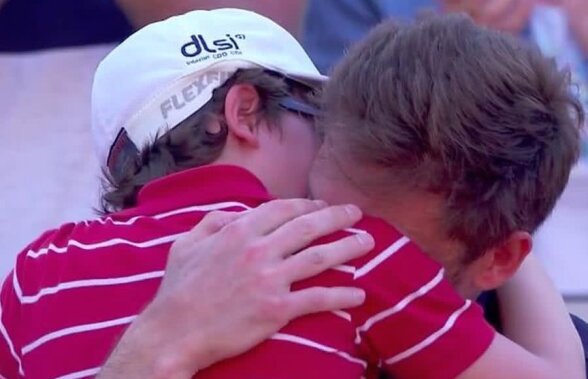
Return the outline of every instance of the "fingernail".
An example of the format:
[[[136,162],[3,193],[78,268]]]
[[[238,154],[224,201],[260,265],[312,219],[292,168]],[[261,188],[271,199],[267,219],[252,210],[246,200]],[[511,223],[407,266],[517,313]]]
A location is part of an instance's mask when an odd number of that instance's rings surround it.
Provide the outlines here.
[[[322,200],[314,200],[314,202],[319,208],[323,208],[328,206],[327,202],[326,202]]]
[[[370,246],[374,244],[374,239],[369,233],[365,232],[363,233],[359,233],[355,235],[355,236],[360,244],[363,245]]]
[[[366,295],[365,291],[361,289],[357,289],[357,288],[352,290],[352,295],[354,299],[357,303],[358,305],[363,304],[364,300],[365,302]]]
[[[354,219],[358,218],[361,216],[361,212],[359,208],[357,206],[353,205],[346,205],[345,208],[345,210],[350,217]]]

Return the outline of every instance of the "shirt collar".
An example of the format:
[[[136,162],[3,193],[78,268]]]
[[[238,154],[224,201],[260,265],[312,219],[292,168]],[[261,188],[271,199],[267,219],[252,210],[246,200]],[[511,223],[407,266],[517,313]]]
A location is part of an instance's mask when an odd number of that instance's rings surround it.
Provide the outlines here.
[[[138,194],[137,206],[120,212],[119,215],[125,216],[150,215],[190,206],[216,203],[226,201],[238,201],[255,206],[272,198],[261,181],[250,172],[238,166],[222,165],[209,165],[185,170],[154,180],[143,187]]]

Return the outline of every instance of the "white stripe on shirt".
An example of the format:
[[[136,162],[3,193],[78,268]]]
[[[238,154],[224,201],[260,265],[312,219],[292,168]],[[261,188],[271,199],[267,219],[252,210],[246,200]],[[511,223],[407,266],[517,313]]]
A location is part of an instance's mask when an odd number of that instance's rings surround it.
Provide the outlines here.
[[[398,251],[410,241],[408,237],[402,236],[390,246],[375,257],[370,260],[370,261],[360,268],[357,269],[354,275],[354,279],[357,279],[367,274],[394,254]]]
[[[368,232],[366,230],[354,228],[345,228],[344,231],[355,234],[368,234]]]
[[[136,216],[124,221],[114,221],[111,217],[93,220],[94,221],[103,224],[110,222],[114,225],[131,225],[140,219],[144,218],[161,219],[180,214],[195,212],[207,212],[237,207],[247,211],[253,208],[238,202],[223,202],[217,203],[200,205],[183,208],[151,216]],[[71,246],[75,246],[83,249],[88,250],[111,246],[109,243],[116,244],[125,243],[138,247],[150,247],[148,246],[140,246],[136,245],[132,242],[120,239],[118,243],[112,243],[119,239],[114,240],[106,241],[100,243],[90,244],[86,244],[73,240],[69,240],[67,245],[63,247],[58,247],[52,244],[37,251],[29,250],[26,255],[31,258],[37,258],[50,252],[63,253]],[[177,234],[178,237],[182,234]]]
[[[392,307],[378,313],[368,319],[364,324],[359,327],[357,336],[360,336],[359,332],[364,333],[370,329],[375,324],[401,311],[413,301],[425,295],[438,285],[444,279],[444,269],[440,269],[434,278],[414,292],[408,295]],[[361,341],[356,339],[355,343],[360,343]]]
[[[20,375],[24,377],[24,372],[22,367],[22,363],[20,358],[17,354],[14,348],[14,346],[10,337],[3,323],[2,318],[2,312],[1,303],[0,305],[0,333],[4,339],[6,343],[13,358],[14,358],[18,365],[18,370]]]
[[[350,274],[354,275],[353,274],[355,273],[356,269],[355,267],[348,265],[339,265],[334,267],[333,266],[332,270],[338,271]]]
[[[316,342],[305,338],[288,334],[280,333],[276,333],[269,339],[284,341],[302,345],[308,347],[316,349],[325,352],[335,354],[345,359],[350,362],[361,365],[364,369],[367,368],[367,362],[358,358],[352,356],[345,352],[340,351],[336,349]]]
[[[96,323],[79,325],[58,330],[43,336],[22,348],[22,354],[25,355],[29,353],[44,344],[58,338],[65,337],[65,336],[103,329],[115,326],[129,324],[138,316],[135,315]]]
[[[350,322],[352,321],[352,318],[350,314],[346,312],[338,310],[334,311],[331,313],[338,317]]]
[[[133,224],[140,219],[147,218],[157,219],[158,220],[176,215],[194,212],[208,212],[230,208],[240,208],[244,210],[251,210],[252,208],[242,203],[236,202],[220,202],[222,203],[217,203],[193,206],[182,208],[167,212],[150,216],[136,216],[124,221],[116,221],[109,217],[92,220],[101,224],[105,224],[109,222],[114,225],[127,226]]]
[[[58,247],[53,244],[50,245],[37,251],[30,250],[26,253],[27,257],[35,259],[50,252],[59,253],[65,253],[69,248],[73,246],[83,250],[94,250],[107,247],[111,247],[117,245],[129,245],[138,248],[147,248],[175,241],[178,238],[186,234],[186,232],[165,236],[141,242],[136,242],[120,238],[116,238],[96,243],[88,244],[77,241],[72,239],[68,240],[67,245],[62,247]]]
[[[469,308],[472,303],[471,300],[466,300],[463,306],[454,312],[448,319],[444,326],[438,330],[416,345],[408,349],[403,352],[389,358],[385,360],[385,364],[391,365],[395,364],[402,360],[406,359],[419,352],[431,345],[440,338],[451,329],[454,325],[459,316],[465,312]]]
[[[13,288],[18,299],[20,299],[23,295],[22,289],[21,289],[17,275],[17,269],[15,268],[12,272],[12,276]]]
[[[61,376],[60,376],[54,379],[79,379],[87,377],[91,377],[97,375],[101,369],[101,367],[95,367],[97,368],[93,368],[80,371]]]
[[[134,275],[121,277],[98,279],[91,279],[63,282],[55,286],[43,288],[37,293],[33,295],[22,295],[22,293],[17,293],[17,296],[22,304],[31,304],[36,302],[43,296],[55,294],[64,290],[74,289],[88,287],[108,286],[132,283],[163,277],[165,271],[161,270],[162,271],[155,271]]]

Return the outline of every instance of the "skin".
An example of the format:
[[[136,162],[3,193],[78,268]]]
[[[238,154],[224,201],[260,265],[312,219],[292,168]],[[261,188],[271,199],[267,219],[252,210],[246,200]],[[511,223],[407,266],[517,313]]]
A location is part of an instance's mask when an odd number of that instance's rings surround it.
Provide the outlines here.
[[[444,0],[442,3],[443,9],[448,12],[463,12],[467,13],[478,23],[485,26],[517,34],[528,24],[528,20],[536,0]]]
[[[581,46],[585,54],[588,55],[588,2],[581,0],[443,0],[442,5],[443,9],[448,12],[463,12],[467,13],[477,22],[482,25],[516,34],[520,33],[528,24],[531,13],[534,6],[542,4],[558,6],[566,13],[571,31]]]
[[[588,2],[580,0],[556,0],[562,8],[566,12],[571,29],[574,35],[582,47],[585,55],[588,56]]]
[[[246,351],[270,336],[293,319],[306,314],[358,306],[364,301],[365,295],[362,290],[351,288],[311,288],[299,291],[291,291],[290,286],[293,282],[304,279],[366,253],[373,247],[373,239],[368,235],[348,238],[324,245],[304,248],[310,241],[338,230],[351,226],[361,218],[361,212],[355,205],[328,207],[322,202],[297,199],[273,201],[245,214],[215,212],[208,215],[189,233],[173,244],[167,264],[165,277],[155,298],[129,327],[97,378],[190,378],[196,371],[216,362]],[[192,288],[203,288],[209,296],[198,296]],[[235,279],[226,282],[227,276]]]
[[[464,295],[473,295],[486,288],[495,288],[508,282],[500,291],[501,302],[508,312],[503,319],[508,335],[496,335],[489,349],[457,379],[483,379],[532,377],[536,379],[584,378],[584,362],[581,346],[562,300],[539,266],[530,261],[527,268],[516,273],[531,249],[531,238],[527,232],[514,232],[502,245],[494,247],[468,267],[462,267],[463,272],[456,283]],[[446,248],[454,247],[459,257],[464,251],[463,247],[440,233],[439,218],[442,200],[417,191],[392,190],[394,196],[387,195],[387,202],[377,196],[367,196],[349,181],[349,173],[354,171],[354,165],[338,165],[329,157],[330,147],[326,143],[321,149],[311,171],[310,186],[313,194],[332,203],[352,202],[406,231],[425,230],[420,234],[407,236],[426,247],[428,253],[442,257]],[[196,369],[201,369],[227,356],[225,347],[201,357],[202,351],[211,351],[201,330],[192,337],[178,333],[179,343],[167,329],[168,322],[152,323],[158,316],[146,311],[142,316],[142,330],[134,325],[126,334],[99,377],[103,379],[119,377],[140,377],[147,372],[156,372],[152,377],[165,377],[190,378]],[[293,141],[268,128],[259,128],[260,121],[255,110],[260,105],[255,89],[247,85],[238,85],[228,90],[239,96],[227,96],[224,115],[235,150],[231,154],[232,163],[248,169],[261,178],[267,177],[266,187],[272,191],[278,191],[280,182],[288,179],[288,170],[282,170],[278,178],[270,178],[268,167],[254,165],[260,160],[271,161],[277,148]],[[434,210],[420,214],[401,206],[408,201],[424,201]],[[140,354],[141,346],[147,346],[148,352],[158,347],[162,353],[155,368],[147,356]],[[312,124],[299,124],[291,137],[312,134]],[[268,243],[252,242],[255,261],[263,248],[268,248]],[[457,268],[451,266],[452,259],[440,258],[450,272],[456,272]],[[313,226],[306,224],[301,235],[310,236]],[[542,314],[541,320],[528,319],[527,314]],[[172,295],[159,294],[154,303],[164,300]],[[531,286],[538,291],[535,296],[527,296]],[[149,332],[164,327],[166,333]],[[553,335],[558,335],[558,344],[552,343]],[[207,321],[212,322],[217,312],[213,312]],[[228,163],[226,156],[221,158],[222,163]],[[277,310],[284,304],[275,303]],[[245,235],[233,232],[228,235]],[[238,249],[242,243],[232,247]],[[213,327],[204,322],[208,329]],[[183,311],[178,307],[178,315]]]
[[[270,125],[266,119],[260,118],[257,111],[260,107],[260,99],[255,88],[250,85],[239,85],[231,88],[227,94],[226,105],[231,108],[226,109],[224,116],[228,124],[233,125],[232,129],[227,138],[226,146],[216,163],[223,164],[232,164],[236,162],[253,173],[263,182],[270,193],[277,198],[307,197],[308,193],[309,179],[308,175],[321,142],[317,136],[312,122],[291,112],[282,112],[278,121],[279,127]],[[207,127],[212,132],[218,131],[219,126],[213,123]]]

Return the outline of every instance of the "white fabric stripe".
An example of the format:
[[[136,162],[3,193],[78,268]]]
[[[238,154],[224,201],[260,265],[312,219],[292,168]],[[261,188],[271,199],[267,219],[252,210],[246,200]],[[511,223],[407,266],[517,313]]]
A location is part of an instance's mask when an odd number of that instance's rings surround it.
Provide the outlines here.
[[[90,377],[95,375],[99,373],[101,367],[97,367],[95,368],[87,369],[85,370],[72,373],[54,378],[57,379],[78,379],[86,377]]]
[[[362,229],[352,228],[347,228],[343,230],[350,233],[359,234],[367,234],[368,232]]]
[[[363,266],[355,271],[354,278],[355,280],[365,275],[375,268],[380,264],[390,257],[410,241],[407,237],[403,236],[390,246]]]
[[[343,311],[337,310],[336,311],[332,311],[332,313],[336,316],[341,318],[347,321],[351,322],[351,315],[348,313]]]
[[[359,364],[366,368],[368,363],[356,357],[353,357],[347,353],[338,350],[328,346],[300,337],[288,334],[280,333],[276,333],[269,339],[275,340],[279,340],[293,343],[302,345],[329,353],[335,354],[353,363]]]
[[[43,296],[57,293],[64,290],[88,287],[107,286],[125,284],[149,280],[162,277],[166,271],[153,271],[140,274],[122,277],[99,279],[89,279],[66,282],[59,283],[57,286],[43,288],[37,294],[19,297],[21,304],[29,304],[37,302]]]
[[[364,333],[370,329],[376,323],[401,311],[412,302],[418,298],[424,296],[439,284],[443,280],[444,274],[444,269],[440,269],[434,278],[414,292],[408,295],[392,307],[378,313],[370,318],[362,325],[358,328],[358,332]],[[361,342],[356,340],[357,343]]]
[[[62,247],[58,247],[52,244],[49,245],[49,247],[43,248],[38,251],[29,250],[26,255],[29,257],[34,259],[46,254],[51,251],[57,253],[65,253],[69,247],[74,246],[83,250],[94,250],[107,247],[111,247],[117,245],[128,245],[140,248],[146,248],[155,246],[175,241],[178,238],[187,233],[185,232],[176,234],[165,236],[154,239],[141,242],[135,242],[120,238],[116,238],[97,243],[89,244],[82,243],[75,240],[69,240],[66,246]]]
[[[355,267],[347,265],[340,265],[332,268],[332,270],[338,271],[350,274],[354,274],[356,270]]]
[[[2,375],[0,374],[0,379],[7,379]]]
[[[22,352],[23,355],[27,354],[44,344],[55,339],[74,334],[88,332],[131,323],[137,316],[135,315],[127,317],[95,323],[79,325],[62,329],[45,335],[29,344],[23,347]]]
[[[18,299],[19,299],[22,297],[23,293],[18,280],[17,273],[16,275],[18,267],[16,265],[14,269],[12,275],[13,287]]]
[[[24,377],[24,372],[22,367],[22,363],[14,348],[14,346],[10,337],[2,321],[2,309],[0,305],[0,333],[4,339],[6,343],[13,358],[14,358],[18,365],[19,370],[19,374]]]
[[[469,308],[472,303],[470,300],[466,300],[463,306],[456,311],[450,316],[445,324],[442,328],[438,330],[416,345],[390,358],[386,359],[385,364],[392,365],[410,357],[426,348],[432,344],[436,341],[451,329],[454,325],[459,316],[465,312]]]
[[[237,207],[247,210],[253,209],[252,208],[244,204],[237,202],[224,202],[220,203],[217,203],[193,206],[179,209],[151,216],[136,216],[124,221],[116,221],[109,217],[92,220],[104,224],[109,222],[115,225],[119,225],[123,226],[127,225],[131,225],[141,218],[148,218],[161,219],[172,216],[187,213],[200,211],[201,212],[207,212]]]
[[[156,219],[160,219],[180,214],[200,211],[205,212],[237,207],[246,210],[251,210],[252,208],[244,204],[237,202],[223,202],[218,203],[193,206],[175,210],[151,216],[137,216],[125,221],[115,221],[108,217],[103,219],[99,219],[93,220],[103,224],[110,222],[115,225],[130,225],[134,223],[139,219],[148,217]],[[138,247],[148,247],[169,241],[160,242],[153,240],[154,245],[142,246],[136,245],[132,241],[119,240],[116,239],[94,244],[84,244],[71,239],[65,247],[58,247],[52,244],[45,248],[43,248],[38,251],[29,250],[26,255],[31,258],[37,258],[48,253],[50,251],[58,253],[64,253],[69,246],[75,246],[87,250],[96,249],[102,247],[108,247],[112,244],[126,243]],[[171,236],[161,238],[171,238]],[[150,240],[143,243],[151,242]],[[182,234],[178,234],[176,238]]]

